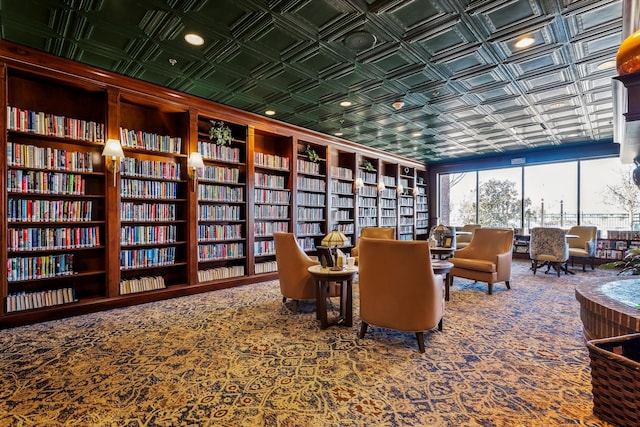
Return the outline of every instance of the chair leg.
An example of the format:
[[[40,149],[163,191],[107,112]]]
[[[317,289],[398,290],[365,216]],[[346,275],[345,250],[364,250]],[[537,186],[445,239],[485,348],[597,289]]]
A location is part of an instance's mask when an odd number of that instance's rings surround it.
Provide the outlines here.
[[[560,275],[562,267],[562,263],[558,262],[557,264],[556,262],[555,268],[557,273],[557,277],[560,277]]]
[[[586,258],[582,258],[582,268],[583,272],[586,271],[586,263],[587,259]]]
[[[293,300],[293,303],[292,310],[294,314],[298,314],[297,313],[298,300]]]
[[[510,291],[511,287],[510,289],[510,284],[508,280],[506,281],[505,282],[507,289],[509,289]]]
[[[492,283],[488,283],[488,294],[491,295],[492,295],[493,288],[493,284]]]
[[[438,330],[441,331],[443,330],[443,318],[441,318],[438,324]]]
[[[531,268],[533,271],[534,276],[536,274],[537,266],[538,268],[537,262],[536,260],[532,260],[532,266]]]
[[[416,336],[418,343],[419,351],[420,353],[424,353],[425,352],[424,339],[424,333],[422,332],[416,332]]]
[[[361,327],[358,336],[358,338],[362,339],[367,331],[368,325],[366,322],[362,321],[361,323]]]
[[[590,258],[591,266],[592,270],[594,270],[594,258],[592,257]]]

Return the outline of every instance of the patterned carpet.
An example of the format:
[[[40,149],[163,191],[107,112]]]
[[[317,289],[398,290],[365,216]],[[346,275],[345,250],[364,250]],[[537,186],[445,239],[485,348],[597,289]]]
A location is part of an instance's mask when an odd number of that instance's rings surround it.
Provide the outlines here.
[[[511,291],[497,283],[493,296],[486,295],[486,285],[456,279],[444,319],[444,331],[425,334],[426,353],[419,354],[414,336],[371,327],[363,341],[355,337],[359,326],[357,285],[355,289],[354,326],[318,329],[313,303],[304,303],[300,314],[292,315],[283,306],[276,281],[0,331],[0,426],[538,426],[606,426],[593,416],[588,353],[583,343],[574,286],[583,282],[599,282],[613,278],[612,271],[579,272],[575,276],[531,275],[526,261],[515,261]]]

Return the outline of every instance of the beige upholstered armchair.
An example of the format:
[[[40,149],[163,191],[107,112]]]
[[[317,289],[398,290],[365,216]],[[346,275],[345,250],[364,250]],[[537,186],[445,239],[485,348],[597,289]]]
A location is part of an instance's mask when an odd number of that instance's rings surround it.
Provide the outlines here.
[[[590,264],[593,271],[594,267],[594,259],[596,251],[597,241],[597,227],[593,226],[575,226],[570,228],[567,234],[579,236],[576,238],[568,238],[567,241],[569,245],[569,255],[571,258],[571,265],[574,266],[574,258],[582,258],[582,268],[585,272],[585,265],[587,260],[590,260]]]
[[[477,228],[474,233],[474,237],[467,247],[457,250],[452,258],[447,260],[455,265],[450,272],[451,278],[459,277],[488,283],[488,294],[492,294],[494,282],[505,282],[507,289],[510,289],[510,282],[512,255],[513,229],[487,228]]]
[[[316,296],[316,283],[308,271],[308,267],[321,264],[319,262],[312,259],[300,248],[293,234],[276,232],[274,238],[278,276],[281,292],[283,296],[283,303],[286,303],[287,298],[292,299],[294,303],[292,311],[297,313],[297,304],[299,300],[315,300]],[[334,296],[339,295],[339,287],[333,285],[330,289],[329,296]]]
[[[460,234],[456,236],[456,248],[461,249],[467,246],[472,241],[473,234],[476,229],[481,228],[481,224],[465,224],[459,231],[467,233],[472,233],[470,234]]]
[[[424,331],[437,328],[442,331],[442,320],[444,313],[444,289],[442,276],[433,273],[429,248],[427,241],[405,241],[364,238],[360,240],[359,286],[360,292],[360,315],[362,322],[358,338],[363,338],[369,325],[373,325],[385,328],[406,332],[415,332],[420,352],[424,352]]]
[[[547,266],[546,274],[549,270],[553,266],[559,278],[561,270],[567,272],[566,263],[569,257],[569,247],[565,235],[565,231],[559,228],[547,227],[535,227],[530,230],[530,245],[529,254],[532,261],[532,268],[534,275],[537,269],[545,265]]]
[[[366,227],[361,230],[360,238],[366,237],[371,238],[393,240],[395,237],[395,228],[371,227]],[[355,261],[359,266],[359,240],[358,243],[351,251],[351,256],[355,257]]]

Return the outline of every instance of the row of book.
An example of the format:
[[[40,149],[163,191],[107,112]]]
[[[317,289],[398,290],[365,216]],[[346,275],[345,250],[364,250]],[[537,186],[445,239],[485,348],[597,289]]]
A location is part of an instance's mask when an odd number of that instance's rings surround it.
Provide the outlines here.
[[[151,178],[157,178],[171,180],[181,180],[181,167],[179,163],[162,161],[147,160],[143,160],[132,157],[126,157],[122,159],[121,168],[121,172],[123,176]]]
[[[236,148],[219,145],[218,144],[204,141],[197,141],[198,151],[204,159],[216,160],[237,163],[245,161],[241,157],[240,149]]]
[[[298,192],[296,197],[298,205],[314,206],[321,207],[325,206],[325,195],[318,193],[310,193]]]
[[[640,240],[640,230],[607,230],[607,239],[630,240]]]
[[[381,178],[382,182],[386,185],[384,186],[390,186],[395,187],[396,185],[396,178],[392,176],[386,176],[384,174]]]
[[[381,199],[380,202],[379,206],[382,208],[391,209],[395,209],[396,207],[396,205],[395,200],[391,199]]]
[[[284,176],[280,175],[274,175],[257,172],[254,172],[254,178],[255,186],[260,187],[276,189],[285,189],[286,180]]]
[[[376,217],[377,215],[377,208],[375,207],[360,207],[358,210],[358,215],[360,218],[367,217]]]
[[[92,152],[85,152],[71,151],[48,147],[40,147],[32,145],[7,142],[7,165],[11,167],[20,167],[55,170],[75,172],[93,172]]]
[[[162,225],[144,226],[136,225],[134,226],[122,226],[121,229],[120,243],[123,245],[149,244],[154,243],[160,244],[177,242],[177,227],[174,225]]]
[[[256,166],[261,167],[284,170],[288,171],[290,168],[290,160],[289,158],[267,153],[255,152],[254,155],[254,161]]]
[[[597,249],[608,249],[623,250],[627,250],[628,244],[626,240],[603,240],[601,239],[596,242]]]
[[[299,173],[313,174],[316,175],[320,174],[320,165],[319,163],[307,161],[302,159],[297,159],[297,169]]]
[[[151,203],[121,202],[120,207],[120,213],[121,221],[174,221],[176,218],[176,208],[175,204]]]
[[[71,303],[77,301],[75,294],[75,290],[70,287],[57,289],[40,291],[34,292],[22,292],[12,293],[7,296],[6,309],[6,313],[53,306]]]
[[[337,221],[347,221],[351,220],[351,212],[346,210],[338,210],[334,212],[332,212],[332,218]]]
[[[414,212],[412,207],[401,207],[400,210],[400,215],[407,216],[413,216]]]
[[[8,272],[8,282],[29,280],[62,276],[66,276],[74,274],[73,267],[74,254],[59,254],[57,255],[50,255],[8,258],[7,264]]]
[[[175,259],[176,247],[165,247],[163,248],[135,249],[129,250],[121,250],[120,255],[120,267],[124,270],[129,269],[162,266],[175,264]]]
[[[298,191],[304,191],[325,192],[326,184],[324,180],[302,176],[298,176],[297,181]]]
[[[258,237],[265,237],[272,236],[276,232],[285,232],[285,233],[289,231],[288,222],[254,222],[254,235]]]
[[[396,190],[392,188],[386,188],[379,192],[380,193],[380,197],[384,199],[391,199],[395,200],[396,196]]]
[[[353,172],[351,169],[337,166],[331,166],[331,172],[332,176],[337,178],[340,179],[349,180],[353,180]]]
[[[8,106],[7,109],[7,128],[12,131],[26,132],[35,134],[93,142],[104,142],[105,131],[104,124],[99,122],[76,119],[44,112],[38,112],[31,110]]]
[[[349,209],[353,208],[354,206],[354,202],[353,198],[348,197],[332,196],[332,207],[336,208]]]
[[[324,208],[318,208],[298,207],[298,221],[322,221],[324,218]]]
[[[596,252],[595,257],[598,258],[607,259],[620,260],[624,257],[625,253],[625,251],[615,250],[597,249]]]
[[[377,198],[378,194],[378,191],[376,186],[364,186],[358,190],[358,195],[364,197]]]
[[[7,188],[9,192],[37,194],[81,195],[85,195],[85,180],[81,175],[56,172],[21,170],[9,170],[7,173]]]
[[[400,220],[400,225],[403,226],[413,226],[413,217],[401,217]]]
[[[377,174],[378,173],[361,170],[358,171],[358,176],[366,183],[373,184],[377,184]]]
[[[356,233],[355,232],[355,228],[354,224],[336,224],[335,227],[336,229],[344,234],[348,235]]]
[[[217,166],[207,166],[199,170],[199,178],[205,180],[215,181],[229,183],[239,183],[240,176],[240,172],[238,168],[232,168]]]
[[[397,223],[395,217],[381,217],[380,222],[380,226],[383,227],[395,227]]]
[[[198,270],[198,282],[200,283],[209,281],[226,279],[236,277],[240,277],[245,275],[245,269],[243,265],[237,265],[235,266],[221,267],[203,270]]]
[[[201,201],[226,202],[243,202],[244,198],[244,187],[233,187],[221,185],[205,184],[198,184],[198,200]]]
[[[121,197],[154,198],[161,198],[165,199],[177,197],[177,182],[150,181],[134,179],[122,179],[121,184]]]
[[[277,271],[277,262],[275,261],[268,261],[264,262],[256,263],[254,268],[255,272],[255,274],[261,274],[266,273],[273,272]]]
[[[285,204],[289,204],[290,200],[290,192],[286,190],[259,189],[258,189],[254,189],[254,197],[256,203]]]
[[[8,210],[7,214],[9,222],[79,222],[92,220],[92,201],[68,200],[48,200],[30,199],[8,198]]]
[[[298,245],[304,250],[302,251],[315,251],[316,249],[315,241],[313,237],[298,237],[297,240]]]
[[[136,148],[174,154],[180,154],[182,151],[182,138],[165,135],[160,135],[153,133],[145,132],[138,130],[131,130],[120,127],[120,141],[122,146],[125,147]]]
[[[359,217],[358,222],[359,227],[376,227],[377,225],[377,218],[375,217]]]
[[[198,205],[198,220],[202,222],[211,221],[241,221],[243,210],[241,206],[217,205]]]
[[[65,249],[84,248],[100,246],[100,233],[98,227],[77,227],[73,228],[22,228],[16,229],[10,228],[7,230],[8,240],[8,251],[14,251],[56,250]]]
[[[254,205],[254,218],[257,220],[287,220],[289,217],[289,207],[284,205]]]
[[[332,194],[352,195],[353,193],[353,184],[349,182],[345,182],[333,180],[331,184],[332,190]]]
[[[413,207],[414,203],[413,202],[413,198],[411,197],[403,197],[399,199],[399,204],[400,206]]]
[[[275,255],[275,244],[273,240],[266,240],[264,241],[258,241],[254,242],[254,256],[264,256]]]
[[[409,233],[413,234],[413,226],[411,225],[402,225],[398,228],[398,232],[404,234],[409,234]]]
[[[198,225],[198,237],[199,241],[231,240],[236,239],[242,239],[242,224],[229,224],[225,225],[219,224],[209,224],[207,225]]]
[[[297,234],[298,236],[309,235],[317,236],[319,235],[323,235],[321,227],[319,223],[300,223],[296,225]]]
[[[218,244],[198,245],[198,261],[202,262],[207,261],[239,258],[244,256],[244,243],[224,243]]]
[[[166,288],[165,282],[163,276],[149,276],[147,277],[136,278],[130,279],[122,280],[119,285],[120,294],[123,295],[142,292]]]

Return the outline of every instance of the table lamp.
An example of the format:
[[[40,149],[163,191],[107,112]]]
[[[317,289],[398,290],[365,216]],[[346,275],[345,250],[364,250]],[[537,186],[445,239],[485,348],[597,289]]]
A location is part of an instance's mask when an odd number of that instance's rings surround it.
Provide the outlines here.
[[[333,230],[323,238],[320,245],[328,247],[330,252],[334,258],[333,267],[331,267],[331,270],[341,270],[342,268],[338,266],[337,257],[338,259],[337,248],[345,246],[349,243],[349,239],[341,232],[338,230]]]

